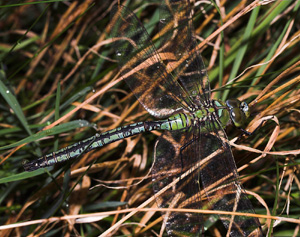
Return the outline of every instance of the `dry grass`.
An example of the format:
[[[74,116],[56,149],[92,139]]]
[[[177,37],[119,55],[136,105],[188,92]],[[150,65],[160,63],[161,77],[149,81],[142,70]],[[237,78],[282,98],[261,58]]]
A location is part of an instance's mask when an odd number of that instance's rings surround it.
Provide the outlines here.
[[[35,158],[93,135],[95,131],[102,132],[125,124],[152,119],[132,95],[125,83],[118,78],[116,64],[110,60],[113,51],[108,26],[112,1],[81,1],[38,3],[27,1],[18,5],[10,5],[15,1],[7,1],[1,5],[0,39],[1,75],[0,135],[2,173],[0,197],[2,215],[0,228],[2,236],[38,235],[96,236],[113,227],[110,233],[114,235],[127,235],[154,236],[160,232],[162,220],[154,199],[149,172],[152,164],[153,148],[158,132],[144,134],[128,138],[83,155],[72,163],[59,164],[48,172],[42,170],[31,173],[23,172],[22,160]],[[252,196],[251,200],[264,228],[264,232],[271,236],[299,236],[300,189],[299,172],[300,135],[299,124],[300,93],[299,52],[300,26],[299,1],[234,1],[224,0],[219,3],[220,12],[206,1],[197,1],[194,10],[194,24],[201,52],[208,69],[214,98],[238,98],[250,103],[253,113],[248,128],[253,130],[262,118],[272,115],[255,134],[238,142],[233,149],[244,187]],[[129,7],[136,12],[150,32],[159,19],[154,17],[157,12],[158,3],[146,1],[129,1]],[[230,127],[227,131],[230,139],[241,133]],[[219,235],[212,222],[209,231],[210,235]],[[153,209],[134,209],[140,206]],[[114,225],[123,218],[124,222]],[[65,127],[55,126],[64,123]],[[222,15],[223,27],[220,20]]]

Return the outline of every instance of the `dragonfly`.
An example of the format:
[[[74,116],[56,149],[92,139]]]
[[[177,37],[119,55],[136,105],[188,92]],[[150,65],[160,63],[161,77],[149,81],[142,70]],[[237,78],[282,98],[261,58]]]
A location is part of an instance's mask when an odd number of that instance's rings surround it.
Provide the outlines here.
[[[246,102],[242,102],[237,99],[230,99],[224,102],[211,99],[211,89],[206,69],[196,43],[193,29],[191,5],[188,0],[170,0],[161,4],[160,9],[159,31],[160,37],[152,41],[143,25],[134,13],[125,6],[117,5],[111,10],[111,35],[114,39],[115,57],[118,62],[121,75],[138,100],[148,112],[160,120],[140,122],[123,126],[91,137],[67,147],[24,164],[25,171],[31,171],[46,167],[75,158],[82,154],[116,141],[141,133],[158,130],[163,132],[155,143],[152,173],[153,188],[159,207],[166,208],[211,209],[217,211],[254,213],[252,205],[241,184],[228,139],[224,130],[227,125],[232,124],[236,127],[241,129],[245,126],[246,120],[250,115],[250,110]],[[167,234],[171,236],[203,236],[206,230],[204,225],[205,219],[200,213],[165,211],[163,215]],[[259,220],[255,217],[224,214],[219,216],[229,236],[262,236],[262,231]]]

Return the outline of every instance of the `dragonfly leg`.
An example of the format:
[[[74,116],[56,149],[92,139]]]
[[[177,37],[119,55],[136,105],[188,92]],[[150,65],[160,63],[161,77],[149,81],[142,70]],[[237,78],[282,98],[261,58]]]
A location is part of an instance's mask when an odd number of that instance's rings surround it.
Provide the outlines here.
[[[249,132],[246,130],[242,128],[238,128],[243,132],[240,136],[241,137],[243,135],[251,136],[252,135],[254,131],[253,132]],[[255,128],[255,130],[256,130],[256,129]]]
[[[271,118],[267,119],[263,119],[257,127],[251,132],[249,132],[243,129],[244,128],[239,128],[243,133],[238,137],[237,141],[239,141],[243,135],[250,136],[252,135],[260,129],[264,123],[265,122],[270,119],[273,119],[274,117],[273,115]]]

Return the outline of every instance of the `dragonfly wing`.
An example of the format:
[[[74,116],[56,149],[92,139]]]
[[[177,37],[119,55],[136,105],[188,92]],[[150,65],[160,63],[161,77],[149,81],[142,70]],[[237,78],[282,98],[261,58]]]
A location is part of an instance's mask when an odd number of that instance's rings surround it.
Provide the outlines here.
[[[218,122],[216,117],[212,113],[212,121],[206,120],[203,125],[205,128],[205,134],[200,131],[199,150],[200,151],[197,155],[201,161],[201,180],[205,191],[210,203],[210,209],[224,211],[250,213],[255,214],[252,205],[245,192],[239,180],[239,177],[235,163],[227,137],[224,131]],[[230,236],[263,236],[258,218],[243,216],[221,215],[220,217],[223,223],[230,233]]]
[[[197,210],[201,209],[201,196],[199,180],[199,168],[195,167],[196,159],[195,161],[196,148],[199,148],[193,142],[193,134],[191,129],[186,128],[186,129],[171,131],[165,131],[158,139],[155,146],[154,165],[152,169],[152,176],[153,186],[158,206],[162,208],[188,208]],[[163,214],[167,232],[171,236],[201,236],[204,231],[202,226],[203,222],[202,215],[198,213],[178,212],[166,212]],[[186,146],[182,146],[182,144],[186,144]]]
[[[120,69],[120,73],[129,86],[132,91],[140,102],[150,114],[156,117],[166,117],[184,108],[188,108],[189,101],[183,100],[187,97],[186,92],[178,83],[175,77],[168,71],[167,66],[164,62],[164,56],[158,54],[147,32],[139,20],[134,13],[124,6],[118,5],[113,8],[111,12],[111,36],[115,38],[114,45],[116,52],[116,59],[118,62]]]
[[[172,52],[176,59],[174,60],[169,60],[169,64],[180,83],[189,94],[194,104],[208,104],[211,97],[210,91],[210,85],[206,69],[199,51],[197,48],[197,44],[195,39],[192,18],[192,12],[190,2],[187,0],[180,1],[176,0],[171,0],[160,6],[160,32],[159,30],[161,46],[159,51],[168,55]]]

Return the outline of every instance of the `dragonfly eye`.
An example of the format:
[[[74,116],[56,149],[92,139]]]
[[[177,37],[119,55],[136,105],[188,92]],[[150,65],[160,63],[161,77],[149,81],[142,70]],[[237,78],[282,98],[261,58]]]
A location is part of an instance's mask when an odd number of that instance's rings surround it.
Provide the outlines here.
[[[248,104],[245,102],[241,102],[240,107],[240,109],[245,115],[247,119],[250,115],[250,110]]]
[[[244,121],[243,122],[243,117],[244,117],[241,112],[239,108],[231,108],[230,112],[230,116],[232,121],[236,127],[240,127],[242,126]]]

